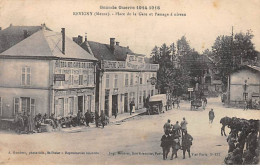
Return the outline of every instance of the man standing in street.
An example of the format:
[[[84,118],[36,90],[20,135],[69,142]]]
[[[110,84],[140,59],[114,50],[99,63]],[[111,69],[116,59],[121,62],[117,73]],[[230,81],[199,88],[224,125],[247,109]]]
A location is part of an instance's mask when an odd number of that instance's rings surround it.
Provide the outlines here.
[[[180,135],[180,130],[181,126],[180,126],[178,121],[177,120],[175,125],[173,125],[173,129],[174,133],[172,134],[179,135]]]
[[[95,113],[95,121],[96,127],[99,127],[99,115],[97,111]]]
[[[100,118],[103,129],[105,125],[105,115],[103,111],[104,110],[101,110],[101,114]]]
[[[86,111],[85,116],[86,126],[89,127],[89,123],[91,119],[91,115],[88,109],[87,112]]]
[[[164,129],[165,134],[166,132],[170,133],[171,129],[171,125],[170,122],[171,122],[169,118],[168,120],[164,125],[163,127]]]
[[[183,120],[180,125],[181,125],[182,136],[183,138],[184,131],[187,131],[187,126],[188,122],[186,120],[184,116],[183,119]]]
[[[186,150],[188,153],[189,157],[191,157],[190,152],[190,148],[192,144],[193,138],[190,134],[189,135],[185,129],[184,134],[182,138],[182,145],[183,155],[183,159],[185,159]]]
[[[209,112],[209,122],[211,125],[215,117],[213,109],[212,108]]]

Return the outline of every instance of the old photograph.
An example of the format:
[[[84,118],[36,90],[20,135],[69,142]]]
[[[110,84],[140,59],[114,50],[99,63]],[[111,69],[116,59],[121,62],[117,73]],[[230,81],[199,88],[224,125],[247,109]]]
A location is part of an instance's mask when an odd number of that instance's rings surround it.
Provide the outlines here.
[[[0,165],[258,165],[260,157],[260,120],[260,0],[163,0],[11,0],[0,0]]]

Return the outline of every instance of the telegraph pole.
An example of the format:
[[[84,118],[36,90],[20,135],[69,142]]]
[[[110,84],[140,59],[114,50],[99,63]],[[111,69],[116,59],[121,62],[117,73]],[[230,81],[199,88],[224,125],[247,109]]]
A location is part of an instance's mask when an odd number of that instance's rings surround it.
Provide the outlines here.
[[[235,67],[235,58],[233,52],[233,25],[232,28],[232,34],[231,45],[231,49],[232,63],[232,68],[234,71]]]

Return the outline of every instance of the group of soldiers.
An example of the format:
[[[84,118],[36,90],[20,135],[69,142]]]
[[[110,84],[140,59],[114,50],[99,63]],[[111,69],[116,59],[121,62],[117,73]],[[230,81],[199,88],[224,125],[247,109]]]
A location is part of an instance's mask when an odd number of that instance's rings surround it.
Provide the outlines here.
[[[225,117],[221,119],[221,121],[222,125],[225,121],[227,123],[226,124],[231,130],[228,136],[227,140],[229,147],[228,151],[228,155],[225,158],[225,164],[234,165],[242,165],[258,164],[259,160],[260,147],[259,132],[259,127],[260,123],[259,120],[250,120],[242,119],[234,117],[230,118],[229,117]]]
[[[174,98],[167,100],[166,111],[170,109],[175,108],[175,103],[176,105],[177,110],[179,107],[180,109],[180,98],[177,97],[177,98],[174,99]]]
[[[164,131],[164,134],[161,139],[161,145],[163,152],[163,160],[166,160],[168,157],[169,152],[170,154],[170,150],[172,147],[172,151],[171,160],[173,160],[174,154],[176,159],[178,157],[177,153],[179,149],[182,150],[183,150],[183,159],[185,159],[185,155],[187,150],[189,157],[191,157],[190,152],[190,148],[192,144],[193,138],[187,131],[187,126],[188,122],[186,120],[184,116],[180,126],[178,121],[176,121],[176,124],[172,125],[170,119],[165,123],[163,127]]]
[[[78,112],[77,115],[72,115],[65,117],[55,117],[55,114],[51,114],[48,118],[47,114],[41,115],[43,114],[38,114],[34,117],[28,114],[24,113],[23,115],[20,113],[16,114],[15,117],[13,125],[14,125],[14,129],[17,133],[21,134],[22,133],[28,133],[26,134],[37,132],[42,132],[41,126],[44,124],[47,124],[51,126],[54,130],[58,128],[67,128],[73,126],[73,127],[78,126],[84,125],[88,127],[90,126],[89,124],[95,121],[96,127],[98,127],[102,126],[102,128],[109,123],[109,118],[105,115],[103,111],[101,111],[101,116],[97,113],[95,113],[95,115],[88,110],[84,115],[82,112]]]
[[[14,128],[17,133],[23,133],[23,132],[28,134],[33,133],[34,128],[34,124],[33,117],[26,113],[22,114],[23,113],[17,113],[19,114],[15,115],[14,122]]]

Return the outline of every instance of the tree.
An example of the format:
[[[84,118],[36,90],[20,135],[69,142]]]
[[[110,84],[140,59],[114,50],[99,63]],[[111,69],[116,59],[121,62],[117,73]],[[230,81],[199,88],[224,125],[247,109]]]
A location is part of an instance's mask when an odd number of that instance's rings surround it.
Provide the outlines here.
[[[182,36],[181,39],[180,38],[177,42],[177,52],[178,56],[183,56],[187,54],[191,51],[191,48],[185,36]]]
[[[242,33],[235,34],[234,38],[231,36],[218,36],[215,41],[213,47],[212,45],[212,49],[214,60],[218,60],[217,65],[220,71],[222,82],[226,88],[229,74],[244,64],[242,63],[246,61],[254,60],[257,54],[257,53],[254,48],[254,46],[251,40],[252,40],[253,36],[251,31],[247,31],[246,35]]]
[[[233,54],[236,56],[235,63],[236,65],[240,65],[244,63],[242,62],[249,62],[252,60],[254,60],[257,55],[257,53],[255,50],[254,43],[253,45],[252,41],[251,41],[254,36],[253,37],[252,31],[248,30],[246,34],[245,34],[241,32],[235,35],[234,40],[234,50]]]

